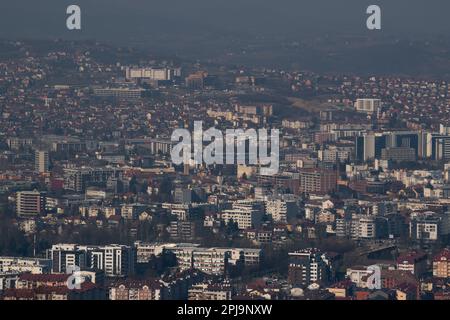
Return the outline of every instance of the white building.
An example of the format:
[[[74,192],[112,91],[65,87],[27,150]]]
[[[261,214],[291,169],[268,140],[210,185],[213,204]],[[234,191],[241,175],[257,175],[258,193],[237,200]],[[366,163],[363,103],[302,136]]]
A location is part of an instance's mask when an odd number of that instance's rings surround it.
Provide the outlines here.
[[[39,274],[50,273],[52,265],[52,261],[48,259],[29,258],[15,257],[0,257],[0,273],[24,273],[29,272],[33,274]]]
[[[18,272],[8,272],[4,273],[0,273],[0,292],[7,289],[15,288],[15,284],[19,281],[19,277],[20,273]]]
[[[168,68],[154,68],[150,67],[140,68],[133,68],[127,67],[125,71],[127,80],[146,79],[156,81],[164,81],[173,80],[174,77],[181,77],[181,69],[179,68],[172,69]]]
[[[229,249],[217,248],[208,248],[206,249],[198,249],[193,251],[193,268],[201,271],[207,274],[217,275],[221,275],[225,274],[228,262],[231,255]]]
[[[265,210],[263,202],[253,201],[245,201],[237,201],[232,204],[232,209],[228,210],[223,210],[220,215],[226,224],[230,223],[232,221],[237,223],[239,229],[242,230],[250,229],[259,227],[261,225]]]
[[[49,152],[47,151],[36,150],[35,153],[35,171],[38,173],[46,173],[49,171],[50,165],[49,156]]]
[[[356,267],[347,268],[346,275],[347,278],[354,283],[359,288],[367,288],[367,280],[369,276],[374,272],[369,270],[368,269],[368,268],[364,266],[354,266]]]
[[[298,208],[297,203],[294,199],[290,200],[283,200],[279,199],[277,200],[271,200],[266,202],[266,214],[271,216],[274,222],[288,223],[291,219],[295,218],[298,212]]]
[[[241,210],[234,209],[230,210],[225,210],[221,213],[221,217],[227,225],[231,222],[237,223],[239,229],[242,230],[256,228],[261,225],[262,218],[262,214],[256,210],[251,210],[247,211]]]
[[[258,266],[261,260],[262,249],[242,248],[203,248],[196,244],[186,243],[148,243],[136,242],[135,245],[138,263],[145,263],[149,261],[152,256],[158,256],[165,251],[171,252],[176,256],[178,267],[182,270],[197,269],[207,274],[214,275],[224,275],[228,265],[236,265],[240,263],[246,266]]]
[[[203,283],[201,284],[197,284],[191,287],[188,292],[188,300],[217,300],[215,301],[231,300],[232,293],[231,286],[227,285],[219,284],[213,284]]]
[[[122,245],[92,246],[84,246],[72,244],[56,244],[48,251],[47,256],[53,260],[53,272],[58,273],[65,273],[69,267],[78,267],[82,270],[86,268],[104,270],[106,277],[124,277],[134,273],[135,253],[134,247]]]
[[[432,241],[436,241],[440,240],[444,236],[448,236],[450,233],[450,213],[439,214],[432,212],[425,212],[423,213],[414,213],[411,215],[410,226],[410,237],[414,240]]]
[[[134,262],[135,258],[134,253],[134,249],[127,246],[121,245],[108,245],[90,249],[90,267],[95,269],[99,269],[104,271],[106,276],[111,277],[124,277],[134,272]]]
[[[363,112],[369,114],[373,114],[378,112],[381,108],[381,100],[379,99],[358,99],[355,103],[355,107],[356,111],[361,112]]]
[[[366,217],[362,217],[357,220],[357,238],[360,239],[372,239],[376,238],[376,222],[374,218],[375,217],[368,216],[364,216]]]
[[[126,204],[121,206],[121,216],[125,219],[129,220],[133,220],[137,219],[138,215],[143,212],[146,208],[146,206],[141,204]]]

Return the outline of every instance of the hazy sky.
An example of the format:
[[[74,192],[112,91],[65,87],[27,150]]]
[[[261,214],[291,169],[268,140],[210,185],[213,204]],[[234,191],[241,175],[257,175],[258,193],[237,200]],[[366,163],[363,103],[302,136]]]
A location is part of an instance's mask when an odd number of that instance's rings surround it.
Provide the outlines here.
[[[448,35],[450,28],[450,0],[444,0],[69,0],[1,0],[0,5],[0,38],[19,38],[86,37],[101,40],[118,40],[123,42],[142,37],[149,37],[153,35],[163,35],[168,37],[181,36],[194,37],[209,32],[214,32],[225,35],[299,35],[322,33],[365,33],[366,7],[371,4],[379,4],[382,9],[382,32],[386,34],[404,34],[417,35],[427,33]],[[65,9],[70,4],[78,4],[82,9],[83,29],[81,33],[67,32],[65,28]]]

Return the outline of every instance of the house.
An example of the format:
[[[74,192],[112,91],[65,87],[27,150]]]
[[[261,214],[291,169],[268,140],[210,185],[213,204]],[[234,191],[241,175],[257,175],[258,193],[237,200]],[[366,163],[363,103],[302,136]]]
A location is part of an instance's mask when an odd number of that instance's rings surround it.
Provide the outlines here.
[[[439,278],[449,278],[450,276],[450,250],[449,248],[445,248],[438,254],[433,258],[433,276]]]
[[[396,300],[403,300],[401,301],[410,300],[417,300],[418,297],[417,292],[417,287],[411,284],[404,283],[399,285],[395,287],[396,293]]]
[[[352,281],[348,280],[344,280],[334,284],[328,287],[327,289],[329,292],[334,294],[336,298],[347,298],[352,296],[355,285]]]
[[[143,212],[139,214],[139,221],[150,221],[152,220],[152,216],[151,212],[145,211],[143,211]]]
[[[406,271],[410,272],[418,277],[420,277],[427,272],[427,256],[426,254],[413,251],[414,252],[409,252],[400,256],[397,260],[397,269],[401,271]]]

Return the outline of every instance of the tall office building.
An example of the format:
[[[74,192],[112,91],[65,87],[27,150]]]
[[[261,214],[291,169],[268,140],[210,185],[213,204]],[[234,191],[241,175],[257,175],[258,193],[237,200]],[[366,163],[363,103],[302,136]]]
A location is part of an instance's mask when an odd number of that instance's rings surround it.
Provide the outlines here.
[[[35,153],[35,171],[38,173],[45,173],[49,172],[50,164],[49,156],[49,152],[48,151],[40,150],[36,150]]]
[[[397,131],[393,132],[387,133],[388,143],[387,147],[394,148],[410,148],[414,150],[416,157],[420,156],[421,142],[421,135],[419,132],[409,131]]]
[[[374,159],[376,156],[377,147],[375,146],[385,147],[385,140],[380,137],[373,134],[363,134],[365,135],[356,137],[356,159],[363,161]],[[381,149],[380,152],[381,155]]]
[[[39,216],[45,212],[45,206],[46,198],[45,193],[40,192],[36,190],[32,191],[28,191],[18,192],[16,195],[16,212],[19,217],[28,217]]]
[[[450,136],[446,136],[433,134],[429,134],[427,138],[427,156],[433,160],[440,161],[446,161],[450,160]]]
[[[381,159],[382,157],[383,150],[404,151],[407,149],[412,149],[414,153],[414,158],[421,158],[426,157],[426,143],[426,134],[421,132],[407,131],[395,131],[391,132],[368,132],[356,137],[356,159],[362,161],[377,159]],[[398,148],[403,148],[399,150],[394,150]]]

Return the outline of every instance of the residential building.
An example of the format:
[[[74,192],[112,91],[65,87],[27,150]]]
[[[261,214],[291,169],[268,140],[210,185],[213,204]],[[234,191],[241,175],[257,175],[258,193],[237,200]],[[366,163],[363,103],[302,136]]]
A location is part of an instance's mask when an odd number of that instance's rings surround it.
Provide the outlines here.
[[[16,193],[16,212],[19,217],[34,217],[42,215],[45,213],[46,197],[46,193],[35,190],[33,191],[24,191]]]

